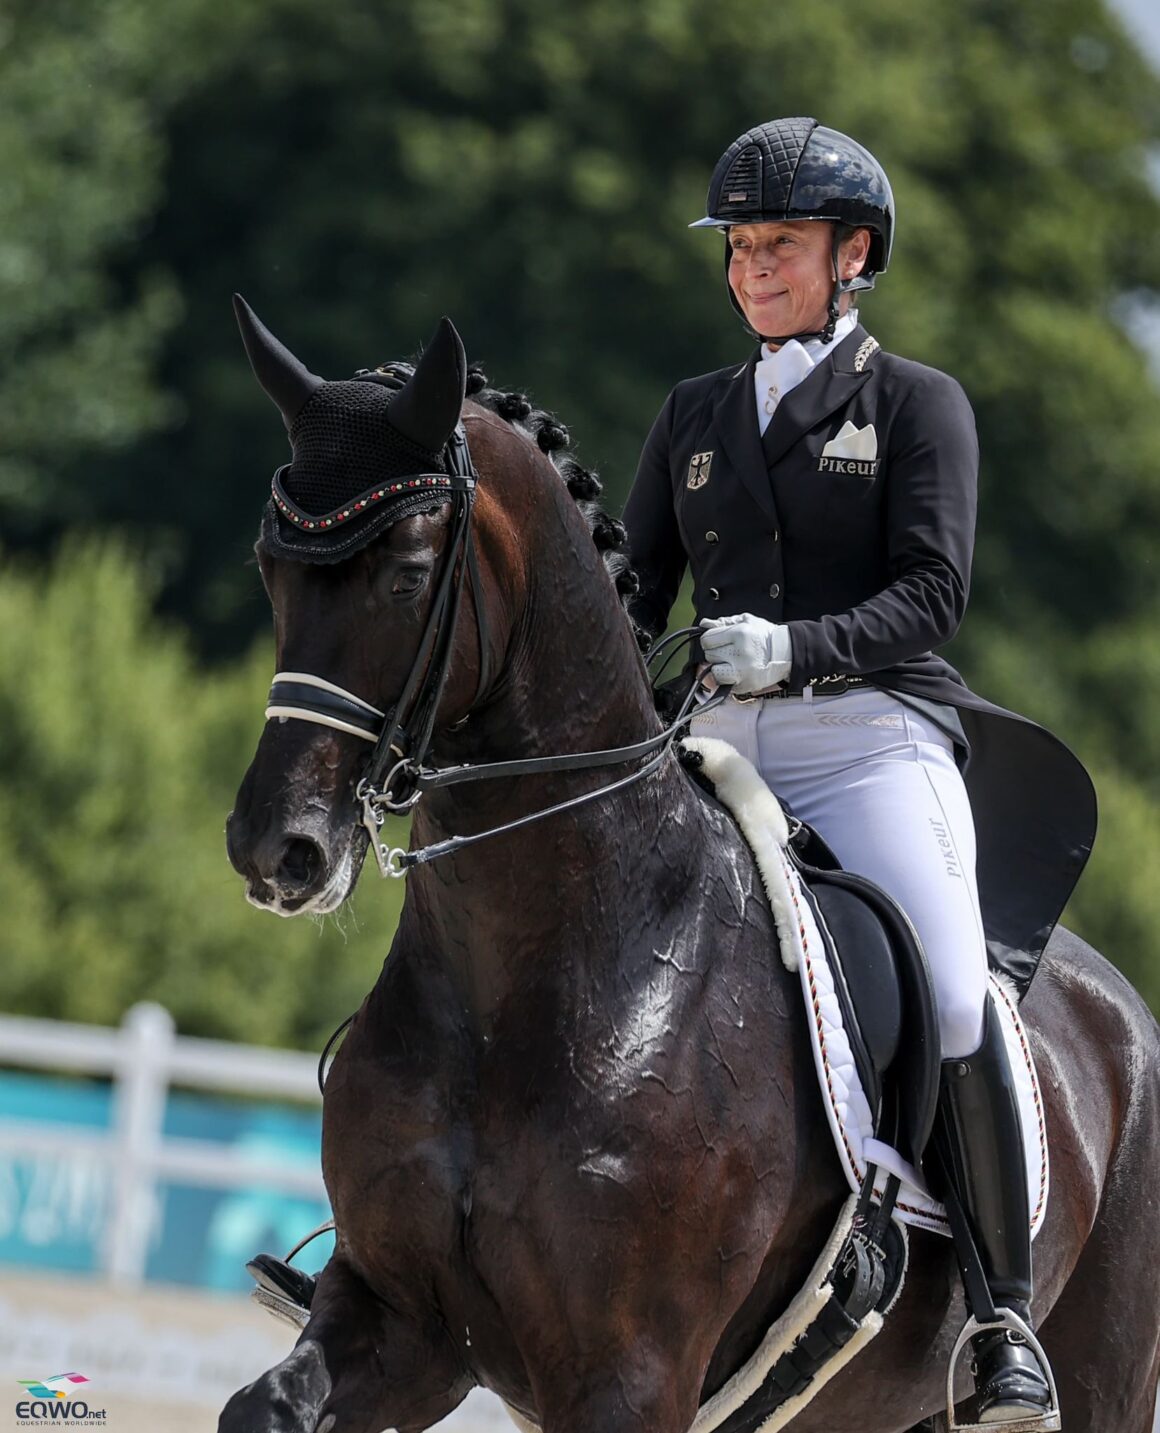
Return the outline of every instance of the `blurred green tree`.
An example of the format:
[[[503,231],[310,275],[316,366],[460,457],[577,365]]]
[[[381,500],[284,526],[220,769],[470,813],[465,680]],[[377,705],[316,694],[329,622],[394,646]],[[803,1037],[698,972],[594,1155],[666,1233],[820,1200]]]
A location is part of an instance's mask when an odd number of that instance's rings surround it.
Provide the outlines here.
[[[72,460],[121,449],[174,416],[174,403],[158,383],[154,369],[160,341],[180,310],[176,285],[145,258],[123,286],[110,273],[112,256],[140,238],[162,200],[163,138],[152,130],[133,83],[141,62],[142,35],[131,6],[116,3],[93,7],[49,2],[7,5],[0,20],[0,204],[5,218],[0,243],[0,512],[9,533],[48,521],[59,529],[78,517],[100,515],[99,496],[60,478]],[[156,39],[146,26],[150,50]]]
[[[245,645],[261,618],[240,562],[271,468],[283,453],[280,429],[249,382],[227,305],[238,287],[312,367],[333,375],[415,350],[446,310],[500,382],[528,385],[571,424],[623,494],[649,421],[674,379],[743,356],[749,347],[724,301],[718,239],[684,228],[700,211],[709,168],[730,137],[769,112],[816,112],[869,142],[893,176],[900,219],[894,262],[865,316],[884,344],[956,373],[976,403],[986,462],[974,614],[1028,625],[1061,612],[1086,632],[1160,600],[1149,536],[1160,516],[1160,416],[1139,356],[1117,321],[1118,303],[1160,289],[1159,202],[1147,175],[1146,148],[1160,133],[1160,85],[1100,0],[952,4],[899,0],[779,11],[757,27],[747,9],[698,0],[568,5],[550,0],[425,0],[425,4],[272,0],[251,8],[191,0],[164,7],[114,0],[92,7],[51,0],[21,9],[4,56],[13,80],[0,149],[13,182],[45,197],[18,205],[7,332],[0,328],[0,369],[27,397],[1,450],[11,452],[0,520],[11,522],[15,490],[51,531],[81,516],[139,527],[163,563],[167,601],[213,647]]]
[[[277,921],[244,903],[241,883],[225,859],[223,828],[238,782],[261,728],[270,657],[265,652],[208,675],[196,669],[184,638],[151,616],[148,567],[118,543],[71,542],[46,571],[10,566],[0,577],[0,854],[5,959],[0,964],[0,1009],[70,1020],[115,1024],[132,1001],[148,997],[167,1005],[184,1032],[262,1043],[318,1045],[360,1002],[387,950],[402,896],[395,883],[366,881],[350,913],[325,923]]]
[[[236,287],[313,369],[332,376],[413,351],[447,311],[497,383],[528,388],[569,423],[620,499],[652,417],[674,380],[745,356],[749,346],[725,302],[719,238],[691,232],[715,156],[743,127],[774,113],[812,113],[868,142],[893,177],[900,224],[892,268],[864,304],[865,322],[886,346],[955,373],[976,405],[983,451],[982,504],[972,611],[950,654],[980,690],[1050,724],[1097,769],[1105,808],[1099,854],[1071,917],[1160,1000],[1160,917],[1147,876],[1159,816],[1160,568],[1153,551],[1160,514],[1160,413],[1156,383],[1123,324],[1124,305],[1160,291],[1159,206],[1148,163],[1160,130],[1160,83],[1101,0],[891,0],[754,11],[714,0],[590,0],[581,7],[556,0],[271,0],[245,7],[219,0],[17,0],[0,16],[0,191],[6,198],[0,253],[0,534],[45,552],[75,525],[131,532],[163,609],[181,618],[202,653],[241,653],[269,615],[247,555],[270,471],[286,452],[280,422],[249,377],[227,305]],[[221,812],[249,754],[262,680],[245,702],[223,695]],[[30,813],[55,808],[56,769],[29,747],[18,804],[5,806],[13,850]],[[71,908],[64,891],[26,861],[23,902],[50,923]],[[195,681],[192,659],[171,634],[161,643],[189,691],[231,692],[244,667]],[[255,939],[251,969],[290,974],[289,927]],[[131,914],[100,900],[91,938],[120,939]],[[133,821],[121,814],[108,829],[129,842]],[[202,797],[167,788],[172,811]],[[0,772],[8,772],[8,731],[0,726]],[[142,912],[164,889],[144,883]],[[174,921],[177,952],[194,938]]]

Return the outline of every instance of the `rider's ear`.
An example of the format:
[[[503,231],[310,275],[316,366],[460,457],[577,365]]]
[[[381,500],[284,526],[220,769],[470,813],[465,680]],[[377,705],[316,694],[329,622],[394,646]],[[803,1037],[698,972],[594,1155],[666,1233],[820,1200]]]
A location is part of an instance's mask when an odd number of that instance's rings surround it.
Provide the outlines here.
[[[459,419],[465,393],[467,369],[464,345],[449,318],[443,317],[406,386],[393,398],[388,411],[388,420],[391,426],[421,447],[433,452],[441,452]]]
[[[280,410],[287,431],[308,399],[325,381],[309,371],[261,322],[240,294],[234,293],[233,307],[252,368],[263,389]]]

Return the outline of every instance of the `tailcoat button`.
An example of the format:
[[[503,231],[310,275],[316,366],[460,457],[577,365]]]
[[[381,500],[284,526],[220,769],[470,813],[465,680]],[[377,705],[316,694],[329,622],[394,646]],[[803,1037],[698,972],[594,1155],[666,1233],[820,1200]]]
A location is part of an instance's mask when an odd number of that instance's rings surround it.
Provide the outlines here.
[[[779,597],[781,592],[781,589],[779,584],[775,582],[770,586],[769,591],[770,597],[775,599]]]
[[[705,534],[705,540],[709,543],[713,544],[719,542],[719,534],[714,530],[708,530]]]
[[[720,599],[720,595],[719,590],[712,586],[709,590],[709,595],[711,599],[715,601]]]
[[[775,543],[779,541],[780,535],[779,531],[775,528],[772,533],[772,541]]]

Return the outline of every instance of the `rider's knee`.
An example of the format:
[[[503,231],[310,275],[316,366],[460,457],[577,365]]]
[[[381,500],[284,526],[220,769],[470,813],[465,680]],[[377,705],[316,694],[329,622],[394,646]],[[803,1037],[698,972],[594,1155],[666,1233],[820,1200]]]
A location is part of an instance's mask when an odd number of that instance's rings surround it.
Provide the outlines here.
[[[943,1059],[963,1058],[977,1050],[983,1038],[986,991],[984,985],[979,993],[962,985],[946,993],[938,992],[938,1005],[940,1037]]]

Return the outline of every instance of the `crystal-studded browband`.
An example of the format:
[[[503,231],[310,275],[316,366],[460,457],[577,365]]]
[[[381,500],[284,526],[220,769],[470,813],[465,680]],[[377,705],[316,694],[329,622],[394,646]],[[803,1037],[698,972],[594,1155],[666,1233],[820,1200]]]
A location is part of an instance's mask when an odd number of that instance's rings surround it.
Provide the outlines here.
[[[401,479],[372,486],[345,504],[324,515],[312,515],[297,506],[284,490],[282,478],[292,465],[286,463],[275,472],[272,483],[272,497],[278,511],[298,528],[309,531],[330,529],[361,515],[369,509],[388,499],[426,489],[437,491],[469,491],[475,487],[475,478],[465,474],[429,473],[413,474]]]

